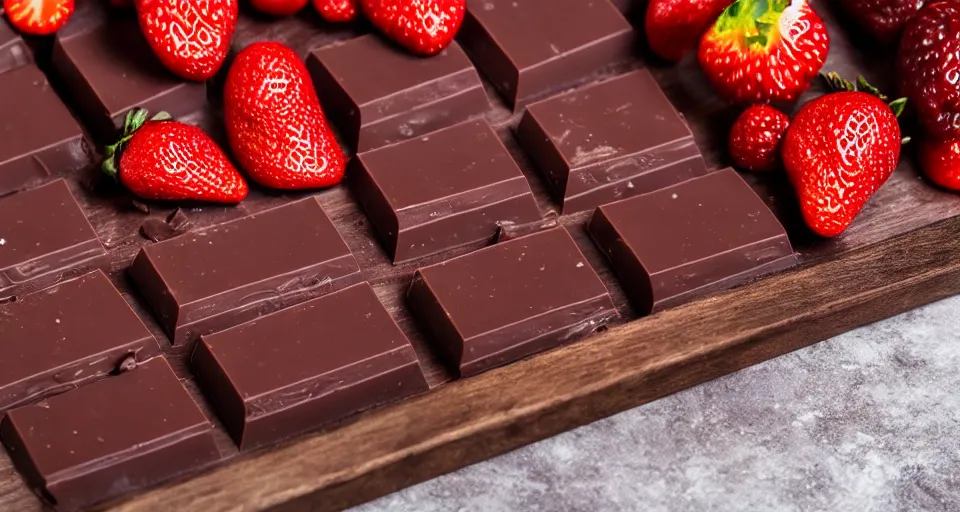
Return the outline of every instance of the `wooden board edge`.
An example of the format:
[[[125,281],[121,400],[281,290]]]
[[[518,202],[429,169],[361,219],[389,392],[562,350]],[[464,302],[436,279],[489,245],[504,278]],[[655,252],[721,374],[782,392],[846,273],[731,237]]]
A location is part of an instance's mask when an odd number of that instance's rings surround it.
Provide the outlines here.
[[[155,510],[201,510],[206,512],[249,510],[337,510],[363,502],[730,373],[856,328],[960,292],[960,218],[954,218],[812,265],[793,270],[611,330],[578,343],[471,378],[449,384],[423,396],[361,415],[355,422],[229,464],[193,478],[105,505],[101,510],[136,512]]]

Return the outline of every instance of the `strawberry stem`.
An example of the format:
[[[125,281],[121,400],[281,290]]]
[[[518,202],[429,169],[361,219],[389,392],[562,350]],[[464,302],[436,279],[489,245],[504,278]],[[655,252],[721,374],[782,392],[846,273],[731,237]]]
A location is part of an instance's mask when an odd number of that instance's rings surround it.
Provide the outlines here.
[[[864,92],[875,96],[887,103],[889,98],[885,95],[877,88],[869,84],[863,76],[858,76],[855,83],[849,81],[844,79],[836,72],[830,72],[828,73],[821,73],[821,77],[827,82],[829,88],[833,91],[837,91]],[[899,98],[888,103],[889,106],[896,117],[900,116],[904,110],[907,103],[907,98]]]
[[[747,47],[758,46],[766,49],[773,43],[779,29],[779,20],[783,12],[790,5],[790,0],[738,0],[726,8],[717,20],[714,30],[720,34],[733,34],[741,37],[743,45]]]
[[[116,143],[105,146],[104,151],[104,160],[101,166],[102,171],[106,174],[116,179],[118,177],[120,156],[124,146],[134,135],[148,120],[148,110],[141,108],[134,108],[127,113],[124,120],[123,133],[121,137]],[[161,111],[149,119],[152,121],[160,121],[171,120],[172,116],[168,112]]]

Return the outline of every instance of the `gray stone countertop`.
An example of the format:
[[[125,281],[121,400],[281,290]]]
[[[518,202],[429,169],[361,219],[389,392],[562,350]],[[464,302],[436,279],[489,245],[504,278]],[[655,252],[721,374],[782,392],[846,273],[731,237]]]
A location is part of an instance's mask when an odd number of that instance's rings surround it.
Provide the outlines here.
[[[954,297],[849,333],[407,489],[357,508],[354,512],[509,511],[915,511],[960,511],[960,297]]]

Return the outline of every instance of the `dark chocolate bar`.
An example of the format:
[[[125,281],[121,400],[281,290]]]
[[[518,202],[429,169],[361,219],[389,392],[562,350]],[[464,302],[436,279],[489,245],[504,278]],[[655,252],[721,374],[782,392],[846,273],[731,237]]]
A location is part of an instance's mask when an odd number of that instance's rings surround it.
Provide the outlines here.
[[[797,260],[784,228],[750,186],[733,169],[725,169],[666,189],[603,206],[597,209],[588,225],[588,231],[601,251],[607,256],[631,300],[641,314],[659,311],[710,293],[731,287],[761,275],[791,267]]]
[[[330,220],[314,198],[309,198],[213,227],[192,232],[142,248],[130,268],[131,275],[175,345],[195,342],[200,335],[222,330],[284,307],[343,288],[361,281],[361,273],[356,260]]]
[[[707,169],[690,129],[647,70],[639,70],[604,82],[529,105],[517,129],[518,139],[552,187],[566,214],[591,209],[603,204],[636,195],[651,192],[705,174]]]
[[[451,367],[462,376],[469,376],[580,338],[596,331],[618,316],[608,291],[564,227],[555,228],[505,242],[417,271],[407,297],[408,304],[422,328],[428,332],[437,350]]]
[[[477,66],[515,109],[535,98],[589,81],[595,74],[611,64],[627,60],[634,52],[635,34],[630,24],[609,0],[467,0],[467,12],[458,39]]]
[[[101,263],[106,253],[98,237],[63,180],[58,180],[39,188],[22,192],[0,199],[0,299],[26,293],[52,285],[59,281],[85,273]]]
[[[166,70],[153,53],[140,31],[137,21],[133,20],[118,20],[70,37],[58,36],[53,47],[52,64],[85,121],[102,143],[113,142],[122,130],[124,119],[128,111],[136,107],[144,108],[153,113],[165,111],[178,118],[201,109],[206,103],[206,88],[204,84],[182,80]]]
[[[335,421],[358,411],[427,391],[428,386],[412,346],[378,299],[369,284],[362,283],[217,333],[202,336],[192,357],[192,364],[204,393],[209,396],[228,431],[242,450],[272,443]]]
[[[29,49],[21,37],[7,24],[6,20],[0,17],[0,73],[2,73],[28,64],[32,62],[32,55]]]
[[[468,122],[408,141],[358,155],[354,160],[350,173],[353,192],[374,224],[388,252],[396,264],[453,248],[493,239],[499,223],[527,223],[539,219],[540,215],[528,182],[492,128],[483,120]]]
[[[9,412],[0,424],[0,435],[14,464],[30,488],[43,500],[62,512],[76,510],[111,497],[142,488],[209,464],[220,457],[213,435],[213,427],[175,375],[165,358],[157,357],[127,372]]]
[[[311,51],[307,65],[324,108],[349,146],[359,153],[419,136],[485,114],[489,108],[489,103],[476,70],[461,48],[455,42],[437,55],[427,58],[416,56],[371,34]]]
[[[3,130],[0,140],[0,195],[37,185],[51,176],[69,174],[89,167],[94,164],[95,154],[77,122],[54,92],[43,73],[33,65],[26,65],[0,74],[0,126]]]
[[[59,393],[102,378],[114,371],[129,357],[138,362],[159,355],[159,347],[153,336],[102,272],[98,271],[24,297],[15,302],[0,306],[0,333],[4,354],[0,359],[0,416],[7,409]]]

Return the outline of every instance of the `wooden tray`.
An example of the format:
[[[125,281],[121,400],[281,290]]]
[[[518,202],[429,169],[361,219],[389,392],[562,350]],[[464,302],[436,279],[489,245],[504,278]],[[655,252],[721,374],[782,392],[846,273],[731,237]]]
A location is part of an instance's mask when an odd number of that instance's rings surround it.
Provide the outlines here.
[[[342,186],[316,194],[356,255],[377,292],[415,346],[433,390],[422,396],[360,414],[322,432],[241,456],[221,428],[217,433],[224,459],[206,472],[100,506],[102,510],[123,511],[332,510],[354,505],[765,360],[960,291],[960,197],[937,190],[918,177],[909,150],[893,177],[874,197],[852,227],[838,240],[817,240],[803,227],[790,186],[780,174],[748,178],[788,229],[802,263],[793,269],[654,316],[638,319],[606,263],[586,237],[582,225],[587,213],[561,218],[612,293],[624,320],[602,334],[476,377],[452,382],[403,306],[402,296],[415,267],[390,265],[359,208]],[[125,270],[144,241],[137,231],[146,218],[164,218],[171,209],[153,207],[148,215],[133,209],[129,198],[91,175],[72,178],[74,191],[110,252],[111,278],[167,349],[166,338],[125,277]],[[711,168],[725,167],[725,133],[737,112],[718,101],[693,61],[677,66],[650,65],[674,104],[685,114]],[[307,14],[274,22],[244,17],[237,35],[237,46],[264,39],[285,41],[303,55],[311,48],[358,34],[364,28],[333,28]],[[826,68],[852,77],[861,72],[880,87],[889,87],[892,63],[889,56],[871,56],[853,47],[854,39],[824,4],[816,6],[831,27],[833,46]],[[541,180],[510,133],[519,117],[506,109],[493,91],[488,89],[493,108],[488,117],[526,173],[544,212],[554,205]],[[305,194],[276,194],[257,190],[238,208],[207,207],[185,211],[195,227],[205,227],[299,198]],[[0,450],[0,510],[33,511],[42,509]],[[170,350],[167,355],[203,407],[215,418],[191,381],[183,353]],[[223,135],[215,102],[195,119],[216,137]],[[607,71],[606,76],[651,62],[640,49],[638,61]]]

